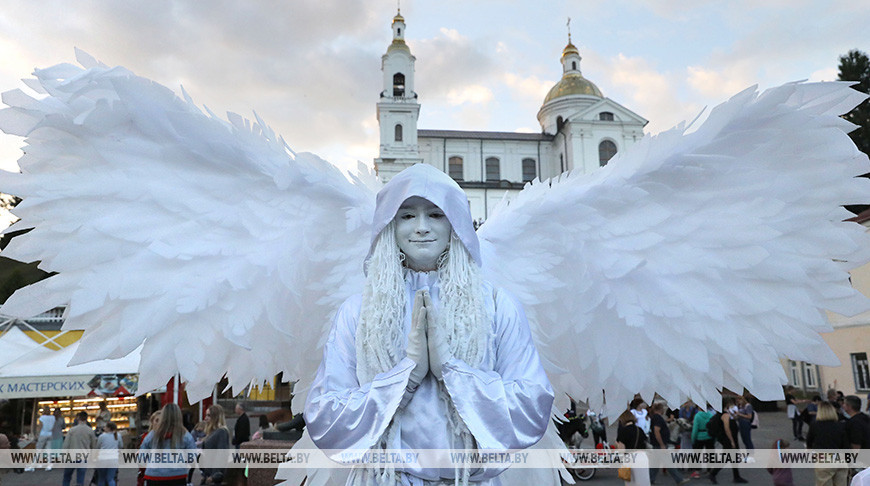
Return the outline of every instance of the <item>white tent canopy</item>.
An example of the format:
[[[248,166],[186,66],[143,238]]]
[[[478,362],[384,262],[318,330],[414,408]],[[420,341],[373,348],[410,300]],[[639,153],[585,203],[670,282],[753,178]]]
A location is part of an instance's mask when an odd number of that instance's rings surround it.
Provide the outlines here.
[[[141,347],[124,358],[96,361],[72,366],[68,365],[78,347],[78,343],[74,343],[59,350],[53,350],[35,342],[17,327],[10,327],[0,338],[0,398],[42,397],[55,396],[75,396],[79,394],[86,394],[89,390],[82,389],[82,385],[98,375],[134,374],[138,372],[141,351]]]

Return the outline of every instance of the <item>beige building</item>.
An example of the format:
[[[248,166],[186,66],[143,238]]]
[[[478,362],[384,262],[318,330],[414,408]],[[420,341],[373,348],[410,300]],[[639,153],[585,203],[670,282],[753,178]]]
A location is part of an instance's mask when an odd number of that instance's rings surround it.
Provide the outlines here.
[[[818,392],[823,396],[830,389],[838,390],[847,395],[856,395],[865,400],[870,392],[870,366],[867,361],[870,354],[870,311],[849,318],[829,312],[829,319],[834,331],[821,335],[842,363],[838,367],[818,366],[807,363],[785,360],[783,364],[790,384],[809,393]],[[870,296],[870,263],[852,271],[852,286],[865,295]],[[853,220],[870,228],[870,211],[866,211]],[[867,406],[866,400],[863,405]]]

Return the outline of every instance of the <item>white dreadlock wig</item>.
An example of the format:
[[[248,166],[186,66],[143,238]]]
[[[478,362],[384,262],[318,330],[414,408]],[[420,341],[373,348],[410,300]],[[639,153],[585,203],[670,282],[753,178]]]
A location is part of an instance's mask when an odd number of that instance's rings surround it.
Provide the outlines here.
[[[400,253],[395,237],[395,225],[392,221],[379,235],[370,258],[367,263],[367,278],[363,292],[360,319],[356,332],[357,376],[360,384],[371,382],[375,375],[393,368],[405,354],[402,348],[404,329],[404,314],[406,302],[406,294]]]

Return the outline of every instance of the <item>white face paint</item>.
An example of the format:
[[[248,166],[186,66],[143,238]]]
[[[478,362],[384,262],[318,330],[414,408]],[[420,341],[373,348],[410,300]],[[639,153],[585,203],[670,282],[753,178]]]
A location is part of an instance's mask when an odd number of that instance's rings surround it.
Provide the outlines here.
[[[404,201],[397,212],[395,218],[395,234],[398,246],[405,255],[405,265],[415,271],[429,271],[437,269],[437,261],[441,254],[448,248],[452,227],[445,214],[438,206],[423,198],[415,196]]]

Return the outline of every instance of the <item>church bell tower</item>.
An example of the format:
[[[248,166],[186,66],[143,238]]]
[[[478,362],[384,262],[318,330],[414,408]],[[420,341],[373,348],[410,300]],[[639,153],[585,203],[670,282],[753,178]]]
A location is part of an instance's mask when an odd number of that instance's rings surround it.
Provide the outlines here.
[[[380,143],[379,156],[374,162],[378,174],[383,181],[387,181],[406,167],[423,161],[418,152],[417,125],[420,107],[414,87],[414,67],[415,59],[404,39],[405,33],[405,22],[399,11],[392,21],[392,42],[382,57],[383,89],[376,107],[380,131]]]

